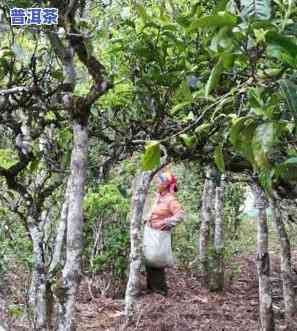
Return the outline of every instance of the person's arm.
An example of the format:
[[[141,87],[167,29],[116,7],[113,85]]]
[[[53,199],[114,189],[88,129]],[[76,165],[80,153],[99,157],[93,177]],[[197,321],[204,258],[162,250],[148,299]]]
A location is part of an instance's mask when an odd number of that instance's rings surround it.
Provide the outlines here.
[[[169,230],[177,225],[177,223],[181,222],[183,220],[184,216],[184,212],[180,204],[177,199],[174,199],[169,202],[169,208],[172,215],[164,220],[164,224],[161,226],[161,230]]]
[[[157,202],[158,198],[158,194],[156,194],[156,196],[149,210],[146,214],[143,219],[144,224],[149,224],[153,213],[154,208],[155,209]]]

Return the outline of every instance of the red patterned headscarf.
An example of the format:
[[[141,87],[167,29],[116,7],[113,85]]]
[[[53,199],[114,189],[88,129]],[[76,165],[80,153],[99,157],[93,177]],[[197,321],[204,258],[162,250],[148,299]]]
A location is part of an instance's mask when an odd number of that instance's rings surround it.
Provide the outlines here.
[[[171,173],[170,170],[167,169],[159,174],[159,178],[162,184],[172,193],[177,191],[177,180],[176,176]]]

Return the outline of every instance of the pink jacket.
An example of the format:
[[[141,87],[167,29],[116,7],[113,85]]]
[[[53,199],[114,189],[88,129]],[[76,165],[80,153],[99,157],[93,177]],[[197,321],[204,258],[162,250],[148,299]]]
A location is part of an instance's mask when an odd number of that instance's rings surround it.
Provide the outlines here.
[[[175,193],[169,192],[162,196],[159,193],[152,208],[148,218],[149,224],[152,228],[156,229],[160,229],[160,227],[166,223],[174,226],[183,219],[184,213],[183,209],[178,201]]]

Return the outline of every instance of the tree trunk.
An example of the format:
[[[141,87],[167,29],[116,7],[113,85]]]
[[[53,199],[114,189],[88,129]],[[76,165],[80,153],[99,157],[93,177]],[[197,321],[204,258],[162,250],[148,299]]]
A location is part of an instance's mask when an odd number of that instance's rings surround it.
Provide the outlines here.
[[[28,218],[28,226],[33,246],[33,254],[34,258],[31,284],[29,294],[29,301],[33,314],[33,331],[47,331],[47,318],[46,295],[46,279],[45,266],[43,246],[43,232],[39,229],[37,221],[30,215]]]
[[[271,331],[275,330],[273,311],[272,304],[272,294],[270,278],[270,262],[268,248],[268,237],[267,214],[266,215],[267,202],[265,198],[262,190],[259,186],[255,184],[253,188],[255,195],[255,206],[258,210],[257,231],[257,253],[256,260],[257,270],[259,282],[259,296],[260,314],[260,318],[261,330],[266,331]]]
[[[71,186],[71,176],[69,176],[67,181],[67,185],[65,193],[64,202],[62,206],[61,213],[57,229],[55,241],[53,249],[54,250],[47,277],[46,289],[47,297],[46,295],[47,307],[47,316],[49,329],[53,328],[54,311],[55,299],[54,301],[53,287],[55,276],[62,270],[64,263],[64,258],[62,262],[63,248],[65,244],[67,219],[68,212],[69,198],[69,193]]]
[[[202,279],[203,286],[208,287],[209,281],[209,271],[208,250],[209,244],[210,228],[214,221],[214,215],[213,213],[214,203],[215,183],[213,178],[214,174],[214,169],[210,167],[206,169],[206,175],[202,197],[201,218],[200,232],[199,245],[199,256],[200,268]]]
[[[218,291],[222,291],[224,287],[224,178],[225,177],[221,176],[220,186],[216,187],[215,198],[215,218],[214,241],[214,258],[213,256],[214,263],[212,275],[212,279],[211,290]]]
[[[67,220],[69,201],[69,194],[71,187],[71,176],[69,176],[67,181],[67,185],[65,193],[64,200],[61,211],[61,213],[57,230],[56,235],[54,246],[54,250],[52,260],[50,264],[49,271],[50,276],[54,276],[55,272],[60,268],[58,267],[63,265],[62,260],[63,247],[65,243],[66,234]]]
[[[76,329],[75,324],[75,303],[81,275],[81,257],[83,246],[83,206],[84,188],[86,173],[88,147],[87,149],[88,136],[87,123],[82,123],[74,119],[73,130],[73,135],[74,143],[71,158],[71,175],[72,181],[69,193],[69,202],[67,222],[66,249],[66,262],[63,271],[61,286],[55,290],[59,301],[58,331],[73,331]]]
[[[278,238],[280,244],[281,266],[281,275],[282,279],[283,293],[285,308],[285,315],[288,329],[292,330],[296,330],[296,325],[291,325],[293,321],[293,317],[296,316],[297,309],[296,308],[296,293],[294,287],[294,280],[292,271],[291,258],[291,251],[290,242],[282,219],[278,202],[275,198],[270,198],[270,205],[272,209],[272,216],[273,222]]]
[[[130,268],[129,277],[126,290],[125,297],[125,311],[126,317],[130,320],[134,318],[135,314],[135,309],[140,288],[140,272],[142,251],[141,234],[141,223],[145,202],[147,195],[149,186],[151,179],[151,172],[143,172],[137,176],[134,185],[133,191],[132,204],[130,226],[130,238],[131,242],[130,263]]]

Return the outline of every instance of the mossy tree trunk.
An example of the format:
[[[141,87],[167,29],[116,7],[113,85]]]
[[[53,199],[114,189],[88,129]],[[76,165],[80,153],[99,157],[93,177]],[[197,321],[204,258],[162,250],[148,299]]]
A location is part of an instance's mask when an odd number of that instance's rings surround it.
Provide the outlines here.
[[[212,167],[208,167],[206,170],[206,177],[204,183],[204,187],[202,196],[201,219],[200,229],[199,244],[199,250],[198,254],[199,258],[199,268],[201,273],[202,281],[204,287],[208,287],[210,275],[209,274],[209,259],[210,233],[211,228],[214,224],[214,212],[215,190],[215,180],[216,170]]]
[[[69,206],[67,218],[66,247],[66,260],[61,281],[62,285],[60,289],[59,302],[59,310],[58,331],[71,331],[75,330],[75,308],[76,296],[81,276],[81,258],[83,246],[83,207],[84,187],[86,175],[88,136],[87,122],[82,122],[74,119],[73,126],[73,148],[71,158],[71,187],[69,193]]]
[[[210,286],[210,289],[214,291],[222,291],[224,287],[224,176],[221,176],[219,186],[216,187],[215,192],[215,210],[214,208],[215,213],[214,240],[213,261],[212,279]]]
[[[278,201],[274,198],[270,198],[270,204],[272,211],[272,218],[273,222],[277,235],[280,245],[281,269],[282,284],[283,288],[283,293],[285,308],[285,316],[287,324],[288,330],[296,330],[297,325],[292,325],[294,316],[296,316],[297,311],[296,300],[296,292],[294,288],[294,281],[291,260],[291,248],[289,238],[284,224],[282,218],[280,211],[280,207]]]
[[[29,299],[30,307],[33,313],[33,326],[34,331],[47,331],[47,311],[46,288],[46,272],[44,256],[43,237],[43,229],[40,228],[40,224],[30,215],[27,222],[32,242],[33,250],[33,255],[34,259],[33,264],[32,276],[29,294]]]
[[[270,261],[268,247],[268,233],[267,216],[266,209],[268,205],[264,193],[261,188],[258,184],[253,184],[253,190],[255,197],[255,206],[258,210],[257,229],[257,248],[256,261],[259,285],[259,302],[260,318],[261,330],[266,331],[275,331],[274,318],[272,304],[272,293],[270,277]]]
[[[132,320],[135,316],[137,300],[139,294],[140,288],[140,273],[142,252],[141,231],[141,223],[143,215],[144,207],[148,191],[149,186],[151,179],[151,172],[141,172],[136,178],[134,184],[133,191],[131,212],[130,221],[130,238],[131,242],[130,263],[129,279],[128,280],[125,296],[125,312],[127,320]]]

